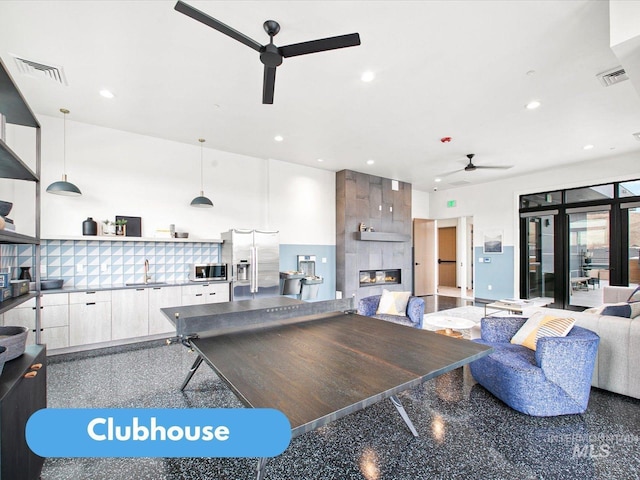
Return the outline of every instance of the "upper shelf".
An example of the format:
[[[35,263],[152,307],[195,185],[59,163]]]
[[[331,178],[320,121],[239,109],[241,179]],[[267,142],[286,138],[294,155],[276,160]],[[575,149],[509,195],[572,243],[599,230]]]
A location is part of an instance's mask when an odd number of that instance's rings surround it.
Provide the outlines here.
[[[406,234],[393,233],[389,232],[362,232],[358,231],[356,234],[356,240],[367,241],[375,241],[398,242],[405,242],[410,240],[411,236]]]
[[[7,146],[5,142],[0,139],[0,178],[7,178],[21,180],[38,181],[36,174]]]
[[[51,236],[47,235],[40,237],[44,240],[62,240],[103,241],[145,242],[161,242],[184,243],[223,243],[223,240],[219,239],[182,238],[168,238],[146,237],[137,237],[113,235],[83,236]]]
[[[39,128],[40,125],[21,93],[17,88],[15,83],[8,72],[5,64],[0,60],[0,112],[5,116],[7,123],[31,127]]]
[[[16,233],[12,231],[6,230],[0,230],[0,244],[39,244],[40,242],[34,237]]]

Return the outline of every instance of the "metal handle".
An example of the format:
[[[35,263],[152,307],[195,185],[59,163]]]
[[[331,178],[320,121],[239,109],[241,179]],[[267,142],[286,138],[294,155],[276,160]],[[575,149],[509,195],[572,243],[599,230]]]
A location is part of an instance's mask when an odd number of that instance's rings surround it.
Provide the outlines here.
[[[35,363],[37,364],[33,364],[30,368],[33,370],[40,370],[42,368],[43,364],[41,363]]]
[[[438,259],[438,264],[445,263],[454,263],[457,261],[453,260],[446,260]]]
[[[23,377],[28,379],[29,378],[34,378],[37,374],[39,372],[35,371],[29,371],[31,372],[27,372]]]

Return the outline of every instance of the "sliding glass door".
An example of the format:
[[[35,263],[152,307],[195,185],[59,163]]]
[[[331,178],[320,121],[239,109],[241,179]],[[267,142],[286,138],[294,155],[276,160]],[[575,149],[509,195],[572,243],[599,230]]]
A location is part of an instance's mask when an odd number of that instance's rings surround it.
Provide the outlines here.
[[[626,219],[628,223],[628,282],[629,286],[636,286],[640,285],[640,205],[636,206],[630,205],[625,210],[627,211],[627,215]]]
[[[588,208],[567,209],[569,224],[568,267],[569,275],[567,279],[569,293],[569,305],[585,307],[597,306],[602,304],[602,287],[609,284],[610,252],[609,237],[610,209],[602,207],[592,207]]]
[[[554,245],[555,233],[555,211],[544,215],[535,215],[524,218],[525,235],[527,240],[527,263],[528,275],[526,279],[527,298],[546,297],[555,299],[555,249]]]

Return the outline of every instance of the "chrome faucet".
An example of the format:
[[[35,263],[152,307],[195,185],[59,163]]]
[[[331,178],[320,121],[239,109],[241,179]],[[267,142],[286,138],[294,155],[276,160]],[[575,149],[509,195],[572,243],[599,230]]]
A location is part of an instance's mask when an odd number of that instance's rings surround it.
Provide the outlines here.
[[[144,266],[144,283],[147,284],[151,278],[151,277],[149,274],[149,263],[148,259],[145,259]]]

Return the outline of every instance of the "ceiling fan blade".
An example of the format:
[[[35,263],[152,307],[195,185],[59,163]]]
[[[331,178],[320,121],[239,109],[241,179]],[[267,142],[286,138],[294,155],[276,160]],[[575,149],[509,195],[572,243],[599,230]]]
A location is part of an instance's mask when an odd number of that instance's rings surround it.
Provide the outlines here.
[[[296,56],[319,52],[342,48],[361,45],[359,34],[357,33],[344,35],[300,43],[287,45],[279,48],[281,55],[286,58]]]
[[[509,169],[514,167],[512,166],[487,166],[475,165],[475,168],[478,169]]]
[[[264,69],[263,90],[263,104],[273,104],[275,84],[276,67],[270,67],[265,65]]]
[[[264,48],[261,44],[241,33],[201,11],[181,1],[178,1],[175,6],[175,10],[188,16],[234,39],[242,43],[259,52]]]

